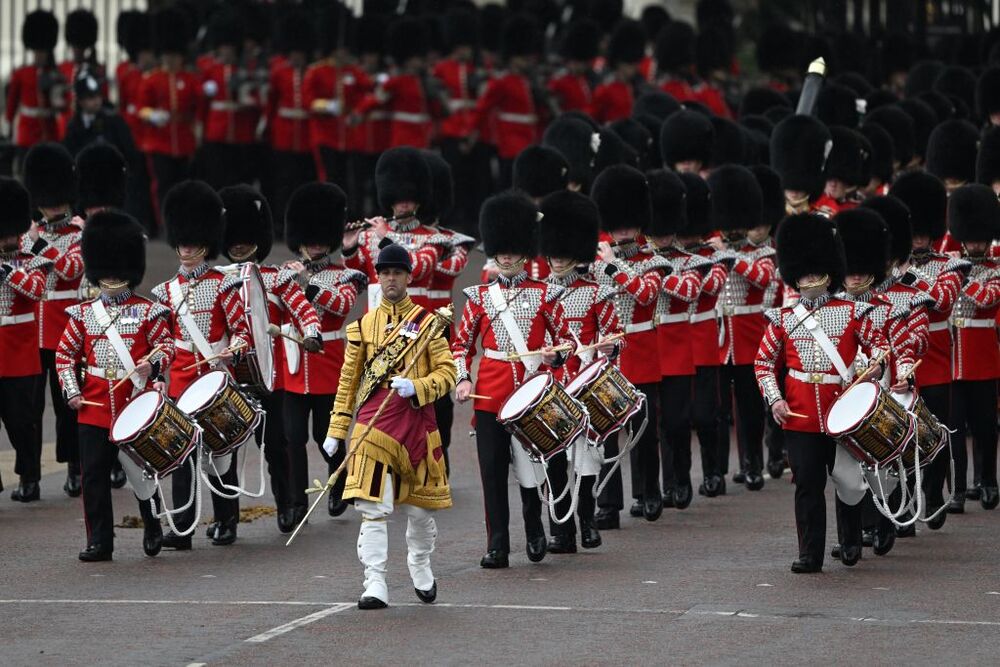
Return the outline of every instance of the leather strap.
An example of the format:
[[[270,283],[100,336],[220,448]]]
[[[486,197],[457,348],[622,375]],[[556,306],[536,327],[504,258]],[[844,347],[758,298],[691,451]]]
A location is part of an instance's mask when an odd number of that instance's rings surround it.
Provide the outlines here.
[[[831,362],[845,383],[849,383],[853,377],[833,343],[822,328],[819,323],[800,302],[793,309],[794,315],[814,339],[821,349]]]
[[[104,333],[125,371],[129,374],[135,369],[136,365],[128,349],[116,328],[102,301],[98,299],[91,303],[95,316],[99,325],[104,328]],[[132,374],[130,378],[135,387],[135,391],[141,390],[145,385],[145,380],[139,378],[137,374]]]

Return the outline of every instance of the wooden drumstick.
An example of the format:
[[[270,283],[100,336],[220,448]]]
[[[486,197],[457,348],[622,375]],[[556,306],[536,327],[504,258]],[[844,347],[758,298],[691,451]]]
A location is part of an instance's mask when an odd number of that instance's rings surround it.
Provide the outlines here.
[[[483,395],[473,394],[469,394],[468,398],[470,399],[487,400],[492,400],[492,397]]]
[[[548,350],[539,350],[529,351],[522,354],[520,353],[513,352],[507,355],[507,360],[518,360],[525,357],[541,355],[547,352],[560,352],[572,350],[573,346],[569,344],[559,345]]]
[[[81,399],[80,404],[82,405],[86,405],[98,407],[104,407],[105,403],[86,400]]]
[[[617,341],[625,337],[625,333],[617,333],[619,334],[614,334],[602,340],[600,340],[588,345],[580,347],[576,350],[576,354],[594,349],[603,344]]]
[[[272,323],[268,325],[267,330],[268,335],[275,338],[279,337],[287,339],[296,343],[301,346],[305,342],[299,337],[284,333],[278,325]]]
[[[881,365],[889,355],[890,351],[887,349],[876,359],[874,364],[867,369],[861,375],[857,376],[853,382],[845,389],[845,393],[851,389],[865,378],[868,374],[869,370],[876,365]]]
[[[217,360],[221,358],[225,354],[238,351],[244,348],[246,345],[242,342],[239,344],[228,348],[222,352],[211,356],[189,365],[182,369],[186,371]]]
[[[790,411],[786,413],[787,416],[799,418],[804,419],[808,419],[808,416],[803,414],[798,413]]]
[[[913,375],[917,368],[922,362],[922,359],[915,361],[915,363],[896,380],[900,382],[906,380]]]
[[[129,380],[132,375],[136,373],[137,368],[132,369],[125,377],[120,380],[112,387],[111,391],[112,393],[118,389]],[[162,349],[163,345],[158,345],[153,348],[153,350],[139,360],[136,365],[149,361],[150,358]]]

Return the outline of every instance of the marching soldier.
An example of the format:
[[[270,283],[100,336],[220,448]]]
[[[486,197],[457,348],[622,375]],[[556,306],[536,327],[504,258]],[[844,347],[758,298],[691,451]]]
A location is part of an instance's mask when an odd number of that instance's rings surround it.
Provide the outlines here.
[[[688,109],[681,109],[669,115],[662,124],[658,138],[663,165],[679,173],[698,174],[709,167],[714,139],[714,129],[709,118],[699,112]]]
[[[57,114],[65,108],[68,83],[57,68],[54,59],[54,50],[58,37],[58,21],[51,12],[39,9],[28,14],[22,26],[21,37],[24,50],[31,52],[32,63],[15,69],[11,74],[7,89],[5,112],[6,120],[11,127],[12,140],[21,158],[35,143],[58,140]]]
[[[175,400],[198,378],[220,365],[233,363],[242,348],[244,353],[252,346],[242,304],[238,294],[240,282],[237,276],[229,276],[207,264],[218,256],[223,236],[223,205],[218,195],[205,182],[189,180],[177,184],[165,197],[163,211],[168,242],[179,258],[180,265],[175,277],[152,288],[152,294],[157,301],[172,311],[170,330],[176,350],[176,363],[171,371],[168,396]],[[212,539],[213,545],[227,545],[235,542],[238,513],[236,501],[212,494],[214,516],[219,526]],[[189,498],[192,480],[190,468],[182,467],[171,474],[173,498],[182,502]],[[192,545],[191,537],[168,533],[163,540],[163,547],[187,551]],[[180,531],[186,531],[195,519],[192,507],[179,514],[176,524]],[[222,472],[221,482],[230,485],[236,484],[236,466],[233,462],[227,471]],[[197,362],[219,354],[218,361],[201,364]],[[220,481],[216,477],[215,486],[220,488]]]
[[[345,320],[368,281],[364,273],[343,266],[335,255],[341,244],[347,203],[345,192],[333,184],[316,182],[301,186],[290,198],[286,215],[286,240],[288,247],[301,258],[284,266],[297,273],[307,298],[319,317],[318,334],[322,341],[322,350],[309,350],[294,356],[295,349],[289,349],[285,359],[284,378],[285,395],[283,416],[291,471],[291,490],[294,508],[293,525],[299,522],[307,511],[308,464],[306,447],[312,434],[317,445],[323,444],[328,428],[345,352]],[[344,479],[343,475],[328,497],[328,513],[332,516],[340,516],[348,507],[342,499]],[[331,474],[341,462],[346,452],[328,453],[320,449]],[[295,335],[310,336],[313,332],[307,328],[299,330]],[[302,320],[290,322],[296,327],[308,324]]]
[[[622,20],[615,28],[610,37],[607,53],[608,63],[613,70],[607,80],[595,90],[590,114],[600,124],[610,123],[631,116],[634,100],[636,96],[634,88],[638,78],[638,64],[643,59],[646,37],[640,22],[632,20]]]
[[[560,367],[575,348],[559,300],[563,288],[529,278],[523,267],[527,259],[537,256],[537,209],[531,201],[520,193],[504,193],[487,200],[480,214],[480,229],[486,255],[495,260],[500,275],[488,284],[464,289],[467,300],[452,349],[458,369],[457,401],[466,403],[473,394],[472,366],[477,340],[481,338],[483,354],[475,383],[474,406],[477,450],[483,487],[487,532],[487,552],[479,562],[482,568],[505,568],[509,566],[509,511],[507,487],[508,469],[513,463],[520,490],[525,527],[527,557],[533,562],[541,561],[547,553],[546,537],[540,514],[542,505],[538,495],[538,477],[522,446],[512,442],[511,435],[497,419],[501,405],[522,381],[544,364],[554,369]],[[554,351],[552,347],[567,345],[570,353]]]
[[[164,373],[174,357],[174,342],[171,335],[171,316],[169,308],[133,293],[145,273],[145,241],[142,228],[131,216],[115,211],[102,211],[89,218],[81,243],[88,281],[100,287],[100,297],[67,308],[68,324],[59,341],[56,364],[63,394],[70,408],[78,413],[80,456],[83,479],[83,500],[87,531],[87,547],[78,555],[81,562],[111,561],[114,548],[114,520],[110,475],[121,451],[109,441],[110,427],[132,396],[150,383],[159,392],[165,391]],[[138,501],[144,526],[143,549],[147,556],[156,556],[162,548],[163,534],[151,500]],[[132,380],[115,388],[124,377]]]
[[[772,169],[779,175],[785,195],[786,211],[789,215],[814,211],[831,218],[839,209],[832,205],[832,200],[822,199],[824,191],[824,165],[832,145],[831,133],[822,122],[811,116],[803,115],[794,115],[786,118],[776,125],[771,135],[769,152]]]
[[[869,184],[864,177],[864,164],[869,152],[863,146],[864,138],[858,131],[842,126],[832,126],[829,130],[832,142],[831,149],[824,168],[825,184],[821,206],[827,206],[838,211],[853,208],[861,202],[859,188]]]
[[[562,36],[560,47],[560,54],[563,60],[564,69],[558,71],[549,82],[548,88],[561,112],[580,111],[590,114],[594,94],[593,90],[595,76],[590,65],[598,55],[601,32],[600,26],[590,19],[578,19],[569,24]]]

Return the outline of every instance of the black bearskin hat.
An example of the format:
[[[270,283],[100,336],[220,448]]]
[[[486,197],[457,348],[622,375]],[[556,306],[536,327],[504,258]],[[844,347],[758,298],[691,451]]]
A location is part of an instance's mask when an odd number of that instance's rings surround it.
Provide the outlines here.
[[[764,165],[753,165],[750,169],[757,181],[762,193],[762,224],[768,225],[772,231],[785,215],[785,199],[780,179],[775,171]]]
[[[31,224],[31,207],[29,194],[25,187],[15,179],[0,176],[0,238],[19,236],[27,232]]]
[[[976,182],[976,165],[979,137],[976,127],[966,120],[951,119],[937,126],[931,134],[927,149],[926,168],[927,172],[943,180],[950,178],[965,182]]]
[[[329,245],[332,252],[341,246],[346,219],[347,197],[341,188],[331,183],[311,182],[301,186],[294,191],[287,205],[285,217],[286,243],[291,252],[298,254],[303,246],[314,245]]]
[[[198,180],[185,180],[172,187],[166,194],[163,204],[163,216],[168,244],[175,249],[182,246],[206,247],[205,260],[212,260],[218,256],[223,235],[223,206],[221,198],[206,182]]]
[[[23,181],[31,196],[33,208],[50,207],[74,203],[76,196],[77,177],[75,164],[72,156],[62,144],[47,142],[37,144],[29,150],[25,158],[23,168]]]
[[[601,37],[601,27],[591,19],[580,19],[572,22],[566,29],[562,37],[560,47],[560,54],[565,60],[589,62],[596,58],[599,52],[599,44]]]
[[[829,290],[834,292],[839,290],[847,271],[844,245],[836,226],[832,220],[817,214],[808,213],[792,215],[784,218],[778,226],[775,236],[779,270],[782,280],[793,289],[798,289],[798,282],[807,275],[828,275],[830,279]]]
[[[1000,67],[993,67],[984,71],[978,78],[976,92],[976,106],[979,115],[983,120],[987,120],[991,114],[1000,113]]]
[[[938,122],[937,114],[931,106],[919,98],[903,99],[897,103],[900,108],[912,118],[914,125],[914,154],[921,159],[925,157],[929,137],[933,129]]]
[[[838,84],[846,87],[854,92],[856,97],[864,97],[873,91],[872,85],[863,75],[858,72],[847,71],[834,78],[834,81]]]
[[[146,12],[134,10],[129,10],[119,14],[118,25],[118,41],[126,51],[131,60],[135,60],[141,51],[150,50],[152,46],[151,25],[150,15]]]
[[[700,27],[695,44],[695,55],[696,69],[699,74],[707,78],[715,72],[727,72],[732,66],[734,55],[734,34],[731,26],[709,25]]]
[[[532,258],[538,255],[538,211],[534,203],[522,193],[507,191],[489,198],[482,205],[479,218],[479,228],[485,254],[491,258],[501,254],[512,254],[527,258]]]
[[[655,39],[664,26],[671,22],[671,17],[664,7],[654,4],[648,4],[642,9],[639,20],[643,25],[647,38],[651,40]]]
[[[645,175],[636,169],[626,165],[614,165],[604,170],[595,180],[590,194],[599,208],[603,230],[608,232],[620,229],[635,228],[648,229],[651,219],[651,207],[649,187]]]
[[[191,40],[191,25],[187,14],[181,9],[174,7],[167,7],[152,14],[152,43],[153,49],[157,54],[168,53],[185,53]]]
[[[792,105],[789,99],[783,94],[769,87],[756,87],[747,91],[740,102],[738,116],[742,118],[748,115],[761,115],[773,108],[787,108],[791,109]]]
[[[610,124],[609,129],[637,154],[640,169],[644,169],[648,162],[653,139],[648,129],[641,123],[633,118],[622,118]]]
[[[643,115],[651,115],[661,122],[675,112],[681,109],[680,103],[673,97],[667,93],[662,91],[655,90],[643,93],[636,99],[632,109],[632,116],[637,117]]]
[[[136,219],[120,210],[105,210],[96,213],[88,218],[81,237],[81,249],[87,280],[96,285],[101,280],[112,278],[127,281],[130,288],[134,289],[143,281],[146,265],[146,241],[142,227]]]
[[[678,175],[685,187],[685,225],[678,233],[684,236],[704,236],[712,232],[710,216],[711,202],[711,192],[707,183],[699,175],[688,173],[683,173]]]
[[[567,161],[559,151],[552,147],[540,145],[531,145],[523,150],[515,159],[513,165],[513,188],[524,192],[533,198],[543,197],[548,194],[560,190],[567,189],[569,167]]]
[[[746,164],[748,155],[750,151],[750,137],[741,127],[731,120],[716,116],[709,118],[713,128],[712,151],[709,163],[712,167],[716,167],[727,164]]]
[[[451,166],[436,152],[425,150],[422,153],[431,175],[431,182],[430,195],[419,211],[419,218],[429,224],[435,224],[446,214],[451,210],[454,202],[454,186]]]
[[[611,66],[621,63],[637,63],[642,60],[645,52],[646,35],[641,23],[634,20],[626,19],[619,22],[612,33],[608,44],[607,57]]]
[[[586,192],[593,178],[593,170],[599,143],[599,133],[582,120],[564,114],[553,121],[545,131],[543,137],[543,144],[557,150],[565,159],[569,168],[567,176],[568,181],[580,184]]]
[[[245,183],[222,188],[218,193],[224,205],[224,223],[225,227],[223,236],[222,253],[231,260],[236,260],[228,254],[232,246],[245,244],[256,246],[255,261],[262,262],[270,254],[273,242],[273,222],[271,210],[266,198],[255,188]]]
[[[351,38],[351,51],[357,55],[370,54],[383,54],[385,49],[386,33],[390,20],[388,16],[381,14],[371,14],[365,13],[354,23]],[[324,36],[324,40],[329,41],[331,44],[322,44],[323,48],[328,52],[337,48],[336,38],[332,39]]]
[[[833,144],[826,163],[825,176],[826,180],[837,179],[850,186],[863,186],[868,184],[863,177],[864,165],[866,157],[860,135],[847,127],[835,126],[829,129]]]
[[[890,238],[886,223],[878,212],[871,209],[858,207],[840,212],[833,218],[843,243],[846,259],[846,275],[872,275],[876,285],[884,281],[888,267]]]
[[[506,60],[514,56],[528,56],[537,55],[542,47],[542,35],[535,20],[530,15],[521,14],[510,17],[503,25],[501,37],[501,57]]]
[[[315,22],[309,14],[303,11],[292,9],[282,15],[277,26],[275,44],[278,51],[286,54],[292,51],[302,51],[311,57],[316,48],[317,40]]]
[[[379,206],[388,212],[396,202],[412,201],[421,206],[425,204],[431,193],[431,172],[421,152],[415,148],[403,146],[391,148],[383,152],[376,163],[375,178]]]
[[[911,36],[903,32],[889,32],[882,41],[882,56],[883,68],[888,75],[897,72],[907,72],[910,68],[913,61],[915,48]]]
[[[929,236],[933,240],[943,237],[946,231],[947,202],[948,198],[946,188],[940,179],[923,171],[909,171],[900,175],[890,188],[889,194],[898,199],[907,206],[911,214],[911,223],[913,235]]]
[[[869,123],[861,126],[860,133],[868,141],[871,151],[866,170],[870,176],[877,178],[883,183],[888,183],[892,180],[894,144],[892,138],[884,128],[876,123]]]
[[[78,206],[82,209],[105,207],[124,208],[127,189],[127,163],[120,151],[114,145],[104,142],[97,142],[89,145],[75,158],[78,177]]]
[[[82,50],[93,48],[97,41],[98,35],[98,20],[92,12],[86,9],[79,8],[67,14],[64,30],[65,41],[72,47]]]
[[[893,140],[894,153],[893,158],[901,166],[907,166],[914,156],[915,132],[913,119],[899,107],[894,105],[887,105],[878,108],[868,113],[865,118],[865,124],[873,123],[877,124],[887,131]]]
[[[947,215],[948,227],[952,237],[961,243],[972,242],[989,242],[1000,237],[1000,202],[991,188],[980,184],[970,184],[958,188],[951,193],[948,199]]]
[[[1000,128],[993,126],[985,129],[981,135],[976,167],[976,180],[980,183],[991,187],[994,182],[1000,181]]]
[[[615,132],[609,128],[599,128],[598,133],[600,142],[594,163],[594,173],[595,177],[608,167],[619,164],[625,164],[639,168],[639,155]]]
[[[675,173],[666,169],[657,169],[647,173],[652,209],[652,218],[646,236],[655,237],[661,237],[675,235],[686,226],[686,188],[680,177]]]
[[[928,104],[934,111],[938,122],[943,122],[950,119],[958,117],[958,111],[954,102],[946,96],[934,91],[928,91],[921,94],[915,98]]]
[[[662,124],[659,140],[661,157],[665,166],[672,168],[679,162],[695,160],[701,162],[703,166],[708,166],[713,151],[714,130],[711,120],[703,114],[686,108],[678,111],[667,118]]]
[[[752,172],[745,167],[737,165],[725,165],[713,171],[706,180],[711,193],[709,223],[712,228],[724,231],[747,230],[760,226],[763,218],[763,195],[760,185]]]
[[[943,68],[935,80],[932,89],[950,97],[957,98],[970,110],[975,109],[977,79],[970,69],[954,65]]]
[[[696,39],[694,30],[690,24],[680,21],[672,21],[661,29],[656,38],[654,49],[654,56],[660,71],[667,72],[674,70],[682,70],[694,64]]]
[[[622,18],[624,9],[624,4],[623,0],[593,0],[587,4],[588,15],[595,20],[607,30],[609,30]]]
[[[551,193],[545,197],[540,206],[542,216],[539,226],[540,254],[545,257],[554,258],[570,258],[579,263],[590,263],[595,259],[600,228],[600,214],[596,204],[585,195],[566,190]]]
[[[818,196],[825,187],[824,172],[826,161],[832,148],[832,139],[829,130],[816,118],[803,115],[792,115],[779,122],[772,133],[769,147],[771,166],[781,179],[784,190],[807,192],[811,196]]]
[[[207,41],[214,48],[225,45],[234,47],[238,49],[242,46],[244,38],[244,26],[241,15],[234,9],[221,8],[214,12],[209,19],[207,29]]]
[[[910,210],[903,201],[896,197],[889,195],[869,198],[861,204],[861,208],[870,208],[879,214],[887,225],[890,237],[890,260],[899,263],[905,262],[912,252],[912,237],[913,233]]]
[[[821,90],[817,99],[816,108],[816,116],[824,123],[829,126],[838,125],[856,129],[860,122],[860,116],[857,106],[857,95],[851,88],[835,83],[827,83]]]
[[[903,93],[905,97],[913,97],[932,90],[936,80],[944,68],[944,64],[936,60],[923,60],[914,64],[909,70],[906,77]]]
[[[778,23],[772,23],[765,26],[756,44],[756,58],[758,66],[761,71],[773,74],[779,74],[787,70],[799,68],[800,62],[799,46],[802,41],[800,35],[788,26]]]
[[[480,33],[481,27],[479,15],[473,7],[459,7],[451,8],[444,16],[443,29],[445,39],[450,50],[460,46],[478,47],[480,40]]]
[[[31,12],[26,16],[22,26],[21,37],[24,48],[28,50],[45,51],[52,51],[57,43],[59,26],[58,21],[52,13],[46,10],[37,9]]]
[[[418,19],[404,16],[390,23],[386,36],[387,44],[387,52],[397,66],[403,66],[410,58],[420,58],[426,56],[429,46],[429,37],[427,28],[424,22]]]

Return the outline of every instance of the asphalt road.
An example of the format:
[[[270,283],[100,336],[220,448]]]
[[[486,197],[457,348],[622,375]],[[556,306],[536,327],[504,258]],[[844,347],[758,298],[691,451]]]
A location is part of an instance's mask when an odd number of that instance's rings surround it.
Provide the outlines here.
[[[965,516],[951,516],[942,531],[920,530],[917,539],[901,540],[889,555],[880,559],[867,550],[861,564],[850,569],[828,561],[823,575],[793,575],[787,569],[796,552],[791,486],[787,476],[754,494],[731,484],[729,495],[714,499],[697,498],[686,511],[667,510],[657,523],[624,518],[621,531],[605,531],[600,549],[529,563],[524,555],[516,489],[511,481],[513,567],[498,572],[478,568],[486,536],[474,444],[468,434],[469,409],[458,409],[452,447],[454,508],[438,514],[439,538],[433,563],[440,590],[437,605],[421,605],[414,596],[405,565],[404,519],[390,520],[390,609],[369,613],[356,610],[362,576],[355,549],[358,522],[353,510],[335,520],[319,510],[293,545],[286,548],[271,516],[240,526],[236,545],[215,548],[199,533],[192,551],[145,558],[141,549],[141,529],[118,528],[113,563],[84,564],[75,559],[85,540],[81,503],[60,492],[64,471],[46,444],[42,500],[25,506],[0,498],[0,664],[231,665],[288,663],[595,664],[745,664],[749,663],[802,664],[805,660],[972,664],[993,663],[1000,649],[999,517],[970,502]],[[149,284],[169,275],[172,257],[163,245],[151,247]],[[116,517],[138,514],[132,495],[125,489],[114,492]],[[12,453],[5,439],[0,442],[0,470],[8,487],[14,482]],[[322,459],[313,451],[313,477],[322,475]],[[272,505],[269,495],[242,505]],[[50,410],[46,420],[46,440],[53,438]],[[255,471],[256,449],[251,446],[249,468]],[[835,530],[831,504],[829,541]]]

